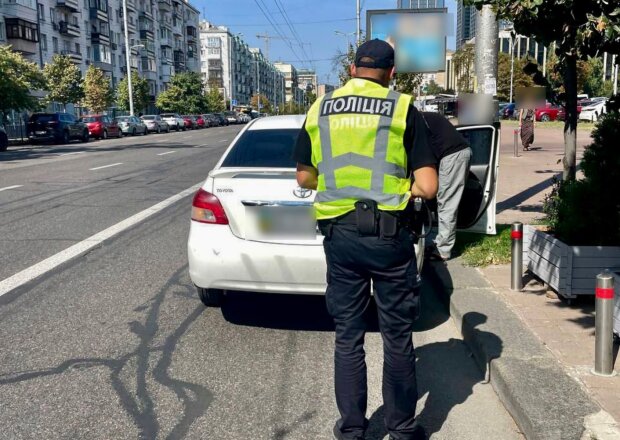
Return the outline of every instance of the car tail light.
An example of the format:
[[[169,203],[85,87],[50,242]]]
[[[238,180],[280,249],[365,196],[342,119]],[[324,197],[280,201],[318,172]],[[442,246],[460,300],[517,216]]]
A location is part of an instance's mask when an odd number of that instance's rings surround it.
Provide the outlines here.
[[[205,223],[227,225],[229,222],[225,212],[218,198],[214,195],[200,188],[193,198],[191,219],[201,223]]]

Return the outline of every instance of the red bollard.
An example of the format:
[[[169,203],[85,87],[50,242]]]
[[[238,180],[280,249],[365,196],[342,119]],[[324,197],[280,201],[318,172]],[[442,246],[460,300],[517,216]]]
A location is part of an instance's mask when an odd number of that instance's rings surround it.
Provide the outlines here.
[[[517,291],[521,291],[523,287],[523,224],[519,222],[512,223],[511,232],[511,290]]]
[[[605,376],[611,376],[615,375],[613,368],[613,320],[614,298],[614,279],[609,270],[597,275],[595,294],[596,295],[595,306],[595,364],[592,372],[596,375]]]

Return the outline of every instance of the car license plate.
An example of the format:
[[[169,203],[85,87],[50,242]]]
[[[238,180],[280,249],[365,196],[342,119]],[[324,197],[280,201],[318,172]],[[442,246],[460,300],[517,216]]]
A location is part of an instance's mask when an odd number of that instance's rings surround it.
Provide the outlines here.
[[[48,132],[44,131],[36,131],[35,134],[38,135],[44,135]]]
[[[249,235],[254,238],[261,239],[314,239],[316,236],[316,222],[312,205],[306,204],[299,205],[297,204],[280,204],[276,203],[271,205],[246,207],[250,228]]]

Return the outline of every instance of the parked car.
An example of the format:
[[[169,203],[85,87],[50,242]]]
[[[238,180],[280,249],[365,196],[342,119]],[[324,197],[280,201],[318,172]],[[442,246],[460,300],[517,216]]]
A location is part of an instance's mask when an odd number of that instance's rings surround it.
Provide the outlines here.
[[[122,131],[116,121],[112,117],[105,115],[89,115],[81,117],[80,121],[85,123],[88,128],[90,137],[98,139],[106,139],[109,137],[115,137],[119,138],[122,137]]]
[[[163,120],[169,124],[170,130],[174,130],[178,131],[182,130],[186,130],[185,121],[182,117],[175,113],[164,113],[160,115]]]
[[[606,113],[606,106],[607,98],[594,98],[588,101],[583,101],[581,104],[582,108],[579,114],[579,119],[588,121],[592,122],[596,122],[602,115]]]
[[[237,112],[233,111],[227,111],[223,113],[225,114],[224,115],[227,120],[229,124],[236,124],[240,123],[240,120],[238,116]]]
[[[549,121],[555,121],[561,108],[550,103],[546,103],[545,106],[541,107],[535,109],[535,117],[536,121],[548,122]]]
[[[89,138],[89,130],[85,123],[78,121],[74,115],[67,113],[33,113],[30,117],[27,126],[27,133],[28,137],[31,142],[40,141],[54,141],[60,143],[69,143],[72,139],[77,139],[83,142],[88,142]]]
[[[499,108],[499,117],[502,119],[512,119],[519,115],[517,114],[519,113],[515,114],[515,103],[500,103]]]
[[[148,134],[148,129],[144,121],[135,116],[120,116],[116,118],[116,119],[119,126],[123,134],[135,136],[136,134],[140,134],[144,135]]]
[[[6,151],[8,148],[8,137],[6,132],[4,128],[0,124],[0,152]]]
[[[221,127],[222,126],[227,126],[231,123],[227,120],[229,119],[223,114],[225,113],[214,113],[214,117],[215,116],[219,119]]]
[[[144,122],[149,132],[154,132],[159,133],[164,132],[169,133],[171,130],[171,128],[167,121],[166,121],[159,115],[145,115],[141,117]]]
[[[206,128],[210,125],[208,125],[208,121],[204,119],[203,115],[197,115],[195,116],[194,117],[198,128]]]
[[[185,128],[188,129],[194,129],[198,128],[196,120],[194,116],[188,115],[183,115],[182,117],[184,121]]]
[[[557,119],[557,120],[561,121],[565,121],[566,111],[565,107],[561,106],[558,112]],[[581,104],[578,104],[577,107],[578,118],[579,120],[579,116],[582,110],[582,108]]]
[[[225,291],[244,291],[307,294],[324,294],[326,266],[322,235],[316,231],[311,212],[315,192],[298,187],[295,175],[296,164],[291,156],[305,116],[296,115],[255,119],[242,130],[217,163],[193,198],[190,230],[188,240],[189,277],[197,287],[200,298],[206,305],[218,305],[223,298]],[[496,194],[496,183],[499,160],[498,147],[499,124],[457,127],[473,149],[468,179],[459,209],[458,228],[488,234],[495,234]],[[424,239],[420,238],[416,247],[416,256],[423,262]],[[302,226],[298,231],[289,229],[293,226]],[[302,221],[290,223],[293,217]],[[239,270],[241,266],[252,270]]]
[[[201,115],[205,123],[205,127],[208,127],[206,128],[217,126],[215,119],[212,114],[203,114]]]

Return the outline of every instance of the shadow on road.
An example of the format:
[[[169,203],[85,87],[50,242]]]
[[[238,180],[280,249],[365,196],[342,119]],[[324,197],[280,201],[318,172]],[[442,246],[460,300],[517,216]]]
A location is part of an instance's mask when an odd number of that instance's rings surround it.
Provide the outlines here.
[[[187,266],[183,266],[175,272],[166,285],[154,297],[134,310],[138,312],[145,312],[144,322],[134,321],[128,323],[130,330],[138,337],[139,343],[134,350],[116,358],[79,358],[69,359],[56,366],[40,370],[16,372],[0,375],[0,386],[28,381],[43,377],[57,376],[74,369],[83,369],[95,367],[105,367],[109,369],[109,381],[116,393],[123,408],[132,419],[139,431],[139,438],[152,439],[163,437],[157,412],[157,398],[152,394],[153,386],[148,383],[154,379],[158,383],[174,393],[183,407],[182,412],[176,415],[176,422],[165,438],[184,438],[195,421],[205,413],[213,399],[212,393],[202,385],[177,379],[171,376],[170,368],[174,353],[180,340],[204,310],[203,305],[197,305],[185,319],[170,333],[166,335],[159,333],[159,317],[162,306],[167,295],[176,293],[180,289],[191,292],[194,286],[182,284],[181,279],[187,270]]]

